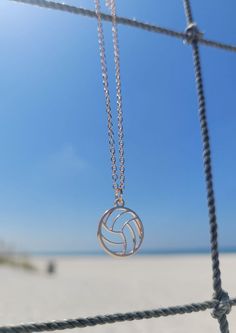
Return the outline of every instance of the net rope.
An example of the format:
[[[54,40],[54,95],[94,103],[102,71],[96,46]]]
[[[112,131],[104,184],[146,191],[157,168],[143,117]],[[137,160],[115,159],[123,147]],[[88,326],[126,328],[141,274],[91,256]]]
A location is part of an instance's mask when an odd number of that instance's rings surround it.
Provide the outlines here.
[[[42,0],[8,0],[10,1],[37,6],[39,7],[51,9],[66,12],[75,14],[85,16],[92,18],[97,18],[96,12],[91,10],[79,7],[69,5],[52,1]],[[185,40],[187,36],[185,32],[180,32],[155,25],[150,24],[128,18],[117,16],[115,21],[119,24],[125,25],[141,29],[146,30],[150,32],[159,33]],[[236,52],[236,45],[232,45],[215,41],[209,40],[199,36],[198,42],[202,44],[207,46],[214,47],[230,51]],[[112,22],[112,16],[101,12],[101,18],[106,21]]]
[[[211,158],[211,150],[207,118],[205,97],[202,74],[199,44],[222,49],[228,51],[236,52],[236,46],[210,40],[204,38],[193,19],[190,0],[183,0],[185,14],[187,27],[185,31],[181,32],[145,23],[132,19],[117,16],[117,23],[143,29],[152,32],[160,33],[183,40],[192,47],[194,71],[198,101],[198,109],[202,140],[203,158],[203,162],[206,186],[210,233],[213,289],[214,292],[212,300],[204,302],[149,310],[105,315],[100,315],[92,317],[53,321],[49,322],[23,324],[12,326],[4,326],[0,327],[0,333],[28,333],[35,332],[52,331],[100,325],[128,321],[163,317],[181,314],[187,314],[212,309],[212,317],[218,320],[221,333],[229,333],[229,325],[227,317],[231,310],[232,306],[236,306],[236,298],[230,298],[227,292],[223,290],[222,285],[220,266],[218,244],[217,221],[213,180]],[[33,5],[45,8],[58,10],[75,14],[96,18],[98,17],[94,11],[60,3],[43,0],[8,0],[11,1]],[[101,12],[101,18],[106,21],[112,21],[112,16]]]

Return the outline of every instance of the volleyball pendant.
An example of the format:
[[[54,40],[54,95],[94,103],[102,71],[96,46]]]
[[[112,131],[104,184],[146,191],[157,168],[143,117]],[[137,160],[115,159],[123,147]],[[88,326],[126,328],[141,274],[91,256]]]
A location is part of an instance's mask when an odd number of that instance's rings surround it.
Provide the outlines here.
[[[140,219],[136,213],[132,210],[126,207],[122,206],[115,206],[104,213],[100,221],[98,228],[97,236],[102,248],[106,251],[109,255],[117,257],[127,257],[132,255],[136,253],[139,249],[142,243],[144,236],[144,230],[143,225]]]

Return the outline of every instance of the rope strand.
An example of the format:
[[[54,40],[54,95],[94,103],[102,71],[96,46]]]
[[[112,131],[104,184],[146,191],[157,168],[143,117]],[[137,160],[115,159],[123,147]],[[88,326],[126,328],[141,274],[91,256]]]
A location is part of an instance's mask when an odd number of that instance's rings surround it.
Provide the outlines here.
[[[217,305],[217,300],[213,300],[200,303],[192,303],[187,305],[179,306],[175,306],[166,308],[162,308],[151,310],[122,313],[112,314],[108,315],[83,318],[63,320],[64,321],[55,321],[39,323],[21,324],[22,325],[0,327],[0,333],[26,333],[37,332],[50,331],[70,329],[77,328],[83,328],[93,326],[108,324],[113,324],[119,322],[139,320],[155,318],[164,317],[175,315],[188,314],[196,312],[204,311],[208,309],[212,309]],[[236,298],[229,301],[232,305],[236,305]]]
[[[80,7],[72,6],[52,1],[42,0],[8,0],[10,1],[37,6],[39,7],[51,9],[75,14],[85,16],[92,18],[97,18],[96,12],[91,10],[85,9]],[[179,32],[172,29],[169,29],[154,25],[123,17],[116,16],[116,20],[117,24],[121,24],[156,33],[164,34],[168,36],[177,38],[183,40],[187,37],[185,32]],[[199,43],[211,47],[213,47],[232,52],[236,52],[236,45],[232,45],[206,39],[202,38],[199,39]],[[112,16],[101,12],[101,19],[107,21],[112,22]]]
[[[194,23],[191,8],[190,0],[183,0],[187,25],[188,39],[192,46],[195,77],[198,99],[199,117],[202,137],[203,151],[203,161],[207,194],[208,211],[210,228],[211,253],[213,276],[213,280],[214,298],[222,303],[224,298],[228,297],[228,294],[223,291],[222,287],[218,245],[217,222],[215,200],[212,171],[211,152],[209,133],[206,111],[205,95],[204,92],[199,47],[198,45],[200,33],[197,27],[196,23]],[[226,316],[230,311],[231,307],[226,307],[221,305],[219,308],[214,308],[214,317],[217,318],[220,325],[220,329],[222,333],[229,333],[228,321]]]

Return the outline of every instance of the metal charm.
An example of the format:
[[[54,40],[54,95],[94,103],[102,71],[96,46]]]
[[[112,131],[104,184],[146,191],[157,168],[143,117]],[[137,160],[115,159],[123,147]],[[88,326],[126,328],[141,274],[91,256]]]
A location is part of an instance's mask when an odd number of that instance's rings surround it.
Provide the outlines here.
[[[108,254],[119,257],[124,257],[129,256],[137,252],[141,245],[144,235],[143,225],[140,219],[136,213],[130,209],[124,207],[124,202],[122,197],[125,186],[125,169],[124,146],[123,112],[122,103],[120,69],[120,62],[118,36],[116,17],[116,7],[115,0],[108,0],[107,4],[111,12],[112,18],[112,30],[115,68],[116,88],[117,133],[118,143],[116,145],[112,119],[113,118],[112,111],[108,80],[108,74],[105,47],[100,0],[94,0],[95,4],[96,12],[98,23],[98,36],[103,86],[106,104],[109,146],[111,161],[113,188],[115,192],[115,207],[105,212],[100,221],[98,229],[97,235],[102,247]],[[118,156],[115,155],[118,144]],[[116,162],[119,155],[119,163]]]
[[[113,256],[120,257],[125,257],[130,256],[136,253],[139,249],[142,243],[144,236],[144,229],[141,221],[137,214],[129,208],[122,206],[115,206],[104,213],[100,221],[97,234],[100,243],[103,249],[109,254]]]

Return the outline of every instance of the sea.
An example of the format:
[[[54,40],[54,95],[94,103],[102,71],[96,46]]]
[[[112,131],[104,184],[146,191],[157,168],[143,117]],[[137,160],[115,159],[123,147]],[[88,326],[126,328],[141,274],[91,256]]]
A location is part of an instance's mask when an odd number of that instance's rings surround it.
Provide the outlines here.
[[[208,255],[210,252],[210,248],[185,248],[181,249],[177,248],[179,249],[150,249],[148,250],[146,249],[139,251],[138,255],[140,256],[144,256],[169,255],[173,256],[174,255]],[[106,255],[105,252],[101,251],[62,251],[58,250],[60,251],[25,251],[24,254],[29,254],[35,256],[102,256]],[[220,254],[221,253],[228,254],[235,254],[236,252],[236,247],[232,246],[234,247],[223,247],[219,249]]]

